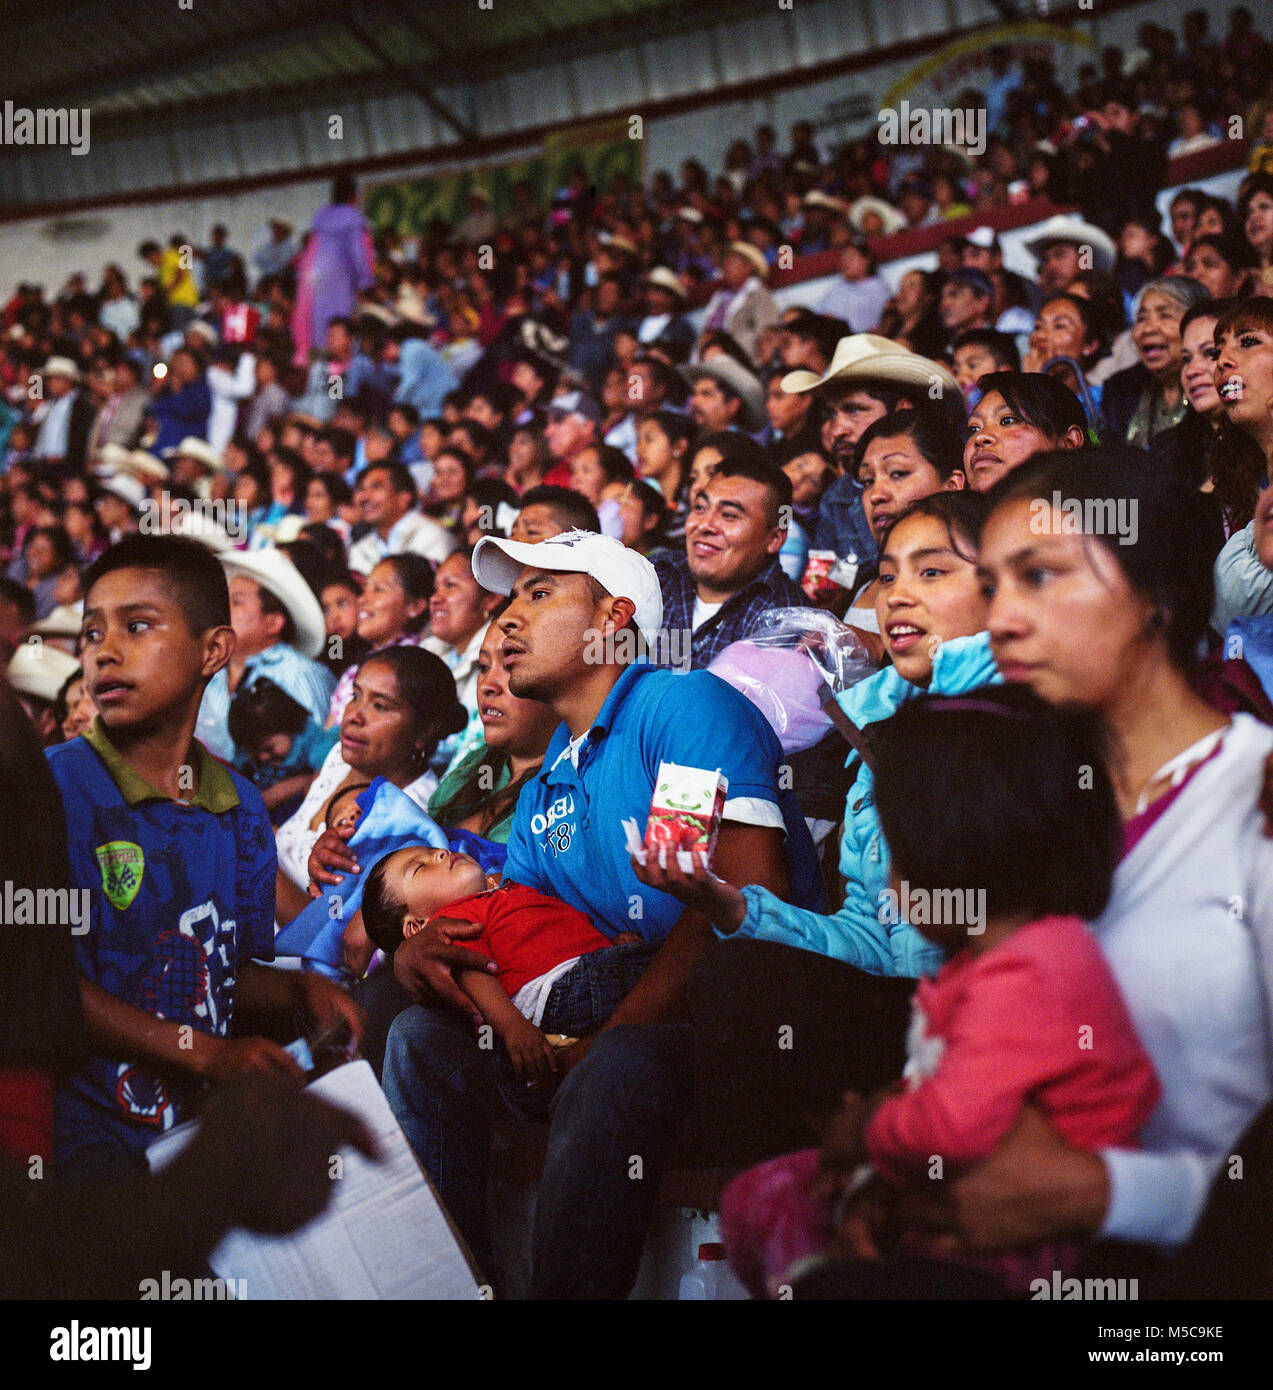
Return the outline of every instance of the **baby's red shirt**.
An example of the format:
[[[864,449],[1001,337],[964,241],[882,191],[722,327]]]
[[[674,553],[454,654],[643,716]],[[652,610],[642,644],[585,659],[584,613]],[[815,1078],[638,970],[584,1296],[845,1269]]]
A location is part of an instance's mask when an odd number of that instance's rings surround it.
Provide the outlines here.
[[[528,983],[566,961],[609,945],[611,941],[596,929],[590,918],[570,905],[524,885],[512,884],[462,899],[441,909],[438,915],[473,922],[484,927],[481,937],[457,943],[496,963],[498,981],[511,999]]]

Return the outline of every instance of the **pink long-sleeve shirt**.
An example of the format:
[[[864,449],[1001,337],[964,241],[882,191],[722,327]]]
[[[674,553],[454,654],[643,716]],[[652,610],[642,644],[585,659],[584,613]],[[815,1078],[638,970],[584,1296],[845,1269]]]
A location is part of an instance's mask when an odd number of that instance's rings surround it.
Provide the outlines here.
[[[983,955],[964,950],[917,986],[903,1091],[883,1101],[864,1134],[871,1163],[883,1176],[900,1181],[927,1173],[934,1155],[958,1168],[988,1155],[1012,1127],[1025,1103],[1035,1105],[1063,1139],[1085,1150],[1134,1145],[1138,1133],[1158,1102],[1160,1090],[1153,1067],[1138,1039],[1112,974],[1092,936],[1077,917],[1049,917],[1027,924]]]

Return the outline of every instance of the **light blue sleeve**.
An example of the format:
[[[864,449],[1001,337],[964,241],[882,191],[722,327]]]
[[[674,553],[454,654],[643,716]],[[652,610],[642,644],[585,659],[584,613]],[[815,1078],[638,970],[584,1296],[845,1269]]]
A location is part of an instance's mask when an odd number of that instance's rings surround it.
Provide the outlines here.
[[[827,916],[788,904],[758,885],[747,885],[742,891],[747,907],[746,918],[733,936],[788,945],[840,960],[875,975],[890,975],[894,973],[887,931],[877,922],[878,930],[864,929],[846,904],[834,915]],[[725,940],[727,934],[717,933]]]
[[[835,914],[825,915],[790,905],[759,885],[749,885],[742,889],[747,909],[745,920],[734,934],[716,933],[724,941],[732,936],[773,942],[811,951],[854,966],[870,974],[889,977],[915,978],[935,973],[943,959],[942,953],[905,922],[888,923],[856,909],[848,901]]]
[[[1254,549],[1254,522],[1249,522],[1245,528],[1231,536],[1217,556],[1214,567],[1215,598],[1211,623],[1217,632],[1224,634],[1233,618],[1245,615],[1261,615],[1273,612],[1273,572],[1264,566]]]

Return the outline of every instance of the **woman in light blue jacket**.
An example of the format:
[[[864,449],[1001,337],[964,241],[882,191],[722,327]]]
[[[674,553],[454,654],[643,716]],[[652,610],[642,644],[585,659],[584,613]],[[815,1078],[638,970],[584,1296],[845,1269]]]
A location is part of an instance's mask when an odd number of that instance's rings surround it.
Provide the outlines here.
[[[848,794],[840,860],[846,893],[840,910],[829,916],[794,907],[760,886],[732,887],[698,866],[693,876],[681,873],[673,862],[636,869],[642,880],[679,898],[710,921],[722,945],[707,952],[690,981],[690,1009],[695,1032],[700,1117],[712,1134],[698,1136],[720,1161],[741,1163],[811,1131],[803,1116],[833,1106],[843,1088],[872,1089],[900,1074],[913,980],[939,967],[942,955],[896,913],[889,880],[889,858],[875,814],[872,773],[854,753],[857,771]],[[870,737],[870,727],[922,691],[954,695],[999,680],[984,628],[986,605],[976,573],[976,539],[985,508],[980,494],[959,490],[933,494],[912,505],[886,533],[881,549],[877,616],[892,665],[840,695],[839,703],[850,721]],[[736,1053],[740,1017],[757,1041],[742,1059]],[[775,1097],[781,1097],[786,1117],[775,1114]],[[739,1116],[756,1115],[751,1132]],[[832,1054],[836,1065],[821,1065]]]

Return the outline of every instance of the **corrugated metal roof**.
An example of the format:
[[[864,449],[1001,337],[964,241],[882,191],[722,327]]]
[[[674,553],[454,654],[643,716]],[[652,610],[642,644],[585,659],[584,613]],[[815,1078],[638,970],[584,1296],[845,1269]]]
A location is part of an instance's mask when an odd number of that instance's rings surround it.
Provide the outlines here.
[[[607,111],[632,109],[813,65],[924,34],[936,36],[992,18],[996,0],[800,0],[780,11],[775,0],[493,0],[486,10],[475,0],[369,0],[343,7],[326,0],[272,0],[256,6],[241,0],[137,0],[117,7],[98,0],[5,0],[6,96],[20,106],[90,107],[92,139],[89,156],[68,159],[66,150],[0,146],[0,205],[8,210],[75,199],[289,172],[433,149],[475,138],[498,138]],[[327,118],[343,115],[343,140],[329,139]]]

